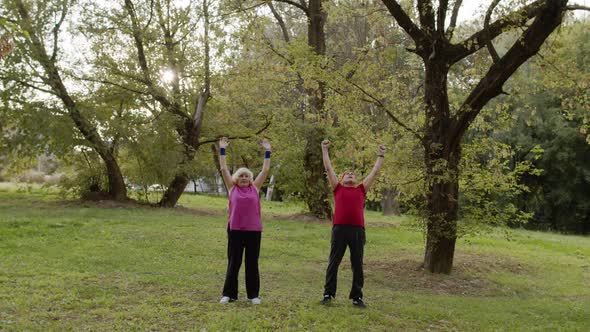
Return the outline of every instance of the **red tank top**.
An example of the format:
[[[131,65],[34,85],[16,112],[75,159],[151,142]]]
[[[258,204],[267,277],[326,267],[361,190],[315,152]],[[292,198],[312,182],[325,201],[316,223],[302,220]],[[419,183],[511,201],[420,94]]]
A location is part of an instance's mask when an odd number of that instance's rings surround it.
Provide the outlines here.
[[[366,193],[364,186],[361,184],[356,187],[345,187],[338,183],[334,190],[335,210],[333,218],[333,225],[350,225],[364,227],[364,204]]]

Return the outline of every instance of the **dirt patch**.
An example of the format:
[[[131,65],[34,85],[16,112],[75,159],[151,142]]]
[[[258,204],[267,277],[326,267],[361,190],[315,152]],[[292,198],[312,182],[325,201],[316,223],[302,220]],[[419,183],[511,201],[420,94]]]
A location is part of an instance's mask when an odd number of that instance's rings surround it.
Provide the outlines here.
[[[221,210],[215,209],[198,209],[190,208],[179,206],[178,206],[174,208],[168,208],[172,211],[190,215],[201,216],[218,216],[226,214]]]
[[[504,272],[519,274],[530,272],[531,268],[508,258],[486,255],[456,254],[452,273],[448,275],[433,274],[423,269],[421,258],[403,259],[389,262],[379,261],[365,261],[365,270],[367,274],[383,274],[384,278],[377,280],[388,287],[408,291],[420,291],[438,294],[475,296],[490,296],[511,292],[488,278],[490,272]]]
[[[386,228],[388,227],[393,228],[399,228],[400,226],[400,225],[395,223],[381,222],[369,222],[371,223],[367,223],[367,227]]]
[[[215,216],[222,215],[224,212],[211,209],[197,209],[178,206],[171,208],[166,208],[158,206],[155,204],[142,203],[132,199],[129,199],[125,201],[101,200],[92,201],[77,199],[79,200],[69,200],[50,202],[45,203],[45,207],[62,208],[92,208],[113,209],[117,209],[121,208],[126,209],[143,209],[164,210],[198,216]]]

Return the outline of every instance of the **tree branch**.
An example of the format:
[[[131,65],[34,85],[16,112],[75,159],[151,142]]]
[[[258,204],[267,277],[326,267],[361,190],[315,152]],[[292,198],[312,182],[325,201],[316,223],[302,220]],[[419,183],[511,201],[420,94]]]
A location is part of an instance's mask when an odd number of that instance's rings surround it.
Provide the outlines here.
[[[413,22],[407,14],[401,7],[397,1],[393,0],[382,0],[382,1],[400,26],[406,31],[414,41],[418,47],[422,46],[428,38],[426,34]]]
[[[293,6],[302,10],[306,15],[307,16],[309,16],[309,12],[308,7],[303,4],[304,3],[299,3],[289,0],[271,0],[269,1],[273,1],[285,3]],[[266,0],[268,1],[270,0]]]
[[[178,66],[177,62],[175,58],[175,47],[176,43],[173,38],[173,34],[170,29],[168,22],[164,19],[162,9],[160,2],[156,3],[156,8],[158,19],[158,24],[160,27],[164,36],[164,44],[166,51],[167,55],[167,59],[169,70],[173,70],[173,76],[171,81],[172,85],[172,90],[174,95],[174,99],[172,102],[174,108],[179,109],[181,108],[177,101],[180,97],[180,75]],[[167,18],[169,22],[170,19],[169,12]]]
[[[433,6],[431,0],[417,0],[417,8],[419,15],[420,22],[422,30],[426,30],[427,34],[431,34],[434,30],[435,23]]]
[[[495,8],[501,0],[493,0],[486,12],[486,14],[484,20],[484,29],[482,30],[490,32],[489,31],[489,22],[491,18],[491,16]],[[492,57],[494,63],[499,61],[499,56],[493,45],[492,40],[489,35],[488,35],[486,39],[486,45],[491,57]]]
[[[59,30],[64,21],[66,17],[68,7],[67,1],[64,1],[60,19],[59,20],[54,27],[52,32],[54,37],[52,55],[50,59],[53,62],[57,61],[56,60],[57,55],[58,51],[58,42]]]
[[[135,75],[127,73],[120,71],[118,67],[104,66],[97,65],[98,68],[105,68],[115,75],[132,80],[136,82],[140,83],[144,85],[148,85],[149,82],[145,82],[145,78],[135,76]]]
[[[442,36],[446,35],[445,34],[444,25],[445,25],[446,17],[446,13],[448,9],[448,0],[439,0],[439,5],[437,15],[437,32]]]
[[[472,91],[461,106],[456,118],[453,122],[451,129],[452,132],[456,133],[449,144],[459,144],[462,137],[471,123],[488,101],[502,93],[502,89],[503,85],[519,67],[538,52],[541,46],[553,31],[561,24],[566,8],[567,0],[552,0],[544,7],[527,30],[523,32],[521,36],[502,58],[491,66],[489,70]]]
[[[448,28],[447,29],[446,34],[447,40],[451,40],[453,36],[454,31],[456,27],[456,24],[459,11],[460,8],[462,3],[462,0],[455,0],[454,6],[452,12],[450,23]]]
[[[123,85],[119,83],[117,83],[107,80],[96,79],[85,77],[81,77],[71,76],[76,79],[89,82],[100,83],[115,86],[127,91],[146,96],[151,97],[151,94],[147,92],[131,88]]]
[[[276,20],[282,32],[285,42],[289,43],[290,40],[288,31],[284,21],[281,16],[276,10],[272,4],[272,2],[268,2],[267,4]]]
[[[451,51],[449,63],[452,64],[479,50],[486,45],[488,40],[492,40],[501,34],[509,30],[522,25],[532,18],[536,16],[554,0],[536,0],[536,1],[510,13],[505,16],[500,18],[489,25],[488,29],[483,29],[472,35],[458,44],[453,44],[451,47]]]
[[[169,111],[174,114],[178,115],[185,120],[191,118],[184,112],[183,112],[177,107],[163,94],[159,92],[152,81],[145,53],[141,31],[139,29],[139,23],[136,15],[134,6],[131,0],[125,0],[125,7],[130,18],[132,26],[132,33],[137,51],[138,61],[144,78],[144,82],[147,87],[150,94],[153,98],[161,104],[164,109]]]
[[[222,137],[226,137],[229,139],[248,139],[254,136],[260,135],[262,133],[267,129],[269,128],[272,122],[271,120],[273,120],[267,118],[263,127],[257,131],[252,135],[244,136],[233,136],[219,135],[212,139],[209,139],[202,141],[199,142],[199,146],[205,144],[218,142]]]
[[[236,11],[224,13],[217,15],[212,15],[209,17],[218,18],[224,18],[224,17],[239,13],[248,11],[248,10],[256,8],[262,6],[270,1],[271,0],[266,0],[262,2],[248,7],[241,7],[241,5],[240,4],[240,9],[236,10]],[[217,20],[212,20],[213,23],[217,22]]]
[[[32,89],[50,94],[59,97],[54,91],[39,87],[30,83],[30,81],[25,81],[14,78],[15,77],[0,76],[0,79],[11,81],[12,81],[21,85]]]
[[[386,106],[382,101],[368,92],[362,87],[356,83],[349,80],[345,77],[340,74],[337,74],[343,78],[348,83],[358,90],[367,97],[370,99],[364,99],[364,100],[373,104],[386,112],[387,115],[398,125],[412,134],[413,134],[421,143],[423,139],[417,132],[410,128],[398,119]]]
[[[583,10],[590,11],[590,7],[581,5],[574,4],[566,7],[567,10]]]
[[[200,146],[198,139],[200,135],[200,130],[203,118],[205,107],[210,97],[210,56],[209,33],[209,9],[207,0],[203,0],[204,30],[204,34],[205,64],[204,62],[205,70],[204,85],[196,103],[195,111],[194,111],[192,119],[192,128],[190,128],[188,141],[191,146]]]

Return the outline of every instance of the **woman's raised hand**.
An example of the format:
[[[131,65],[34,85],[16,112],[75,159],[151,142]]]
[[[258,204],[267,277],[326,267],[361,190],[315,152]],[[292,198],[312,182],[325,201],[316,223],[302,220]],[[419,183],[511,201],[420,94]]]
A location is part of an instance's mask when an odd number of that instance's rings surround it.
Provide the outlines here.
[[[269,141],[266,138],[262,140],[260,144],[261,144],[263,148],[267,151],[270,151],[271,149],[271,145]]]
[[[226,148],[230,143],[230,142],[227,137],[222,137],[219,141],[219,148]]]

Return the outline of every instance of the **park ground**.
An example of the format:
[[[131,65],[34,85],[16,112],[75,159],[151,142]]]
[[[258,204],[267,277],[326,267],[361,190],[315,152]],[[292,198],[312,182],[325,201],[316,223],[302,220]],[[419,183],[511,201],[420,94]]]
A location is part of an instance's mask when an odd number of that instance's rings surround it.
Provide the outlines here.
[[[240,279],[240,300],[231,304],[219,304],[226,266],[226,198],[184,194],[177,209],[161,209],[133,204],[125,205],[101,202],[84,202],[65,199],[51,190],[2,184],[0,188],[0,331],[266,331],[284,330],[301,331],[445,331],[449,330],[466,331],[590,331],[590,238],[552,233],[500,229],[482,235],[465,237],[458,241],[453,273],[449,275],[432,275],[421,268],[424,238],[411,217],[385,217],[376,212],[367,212],[367,242],[365,250],[365,310],[353,307],[347,298],[351,280],[350,266],[346,255],[341,268],[336,302],[326,308],[320,304],[329,248],[330,224],[304,216],[302,205],[294,203],[263,202],[263,237],[260,261],[262,305],[254,306],[245,299],[243,268]]]

